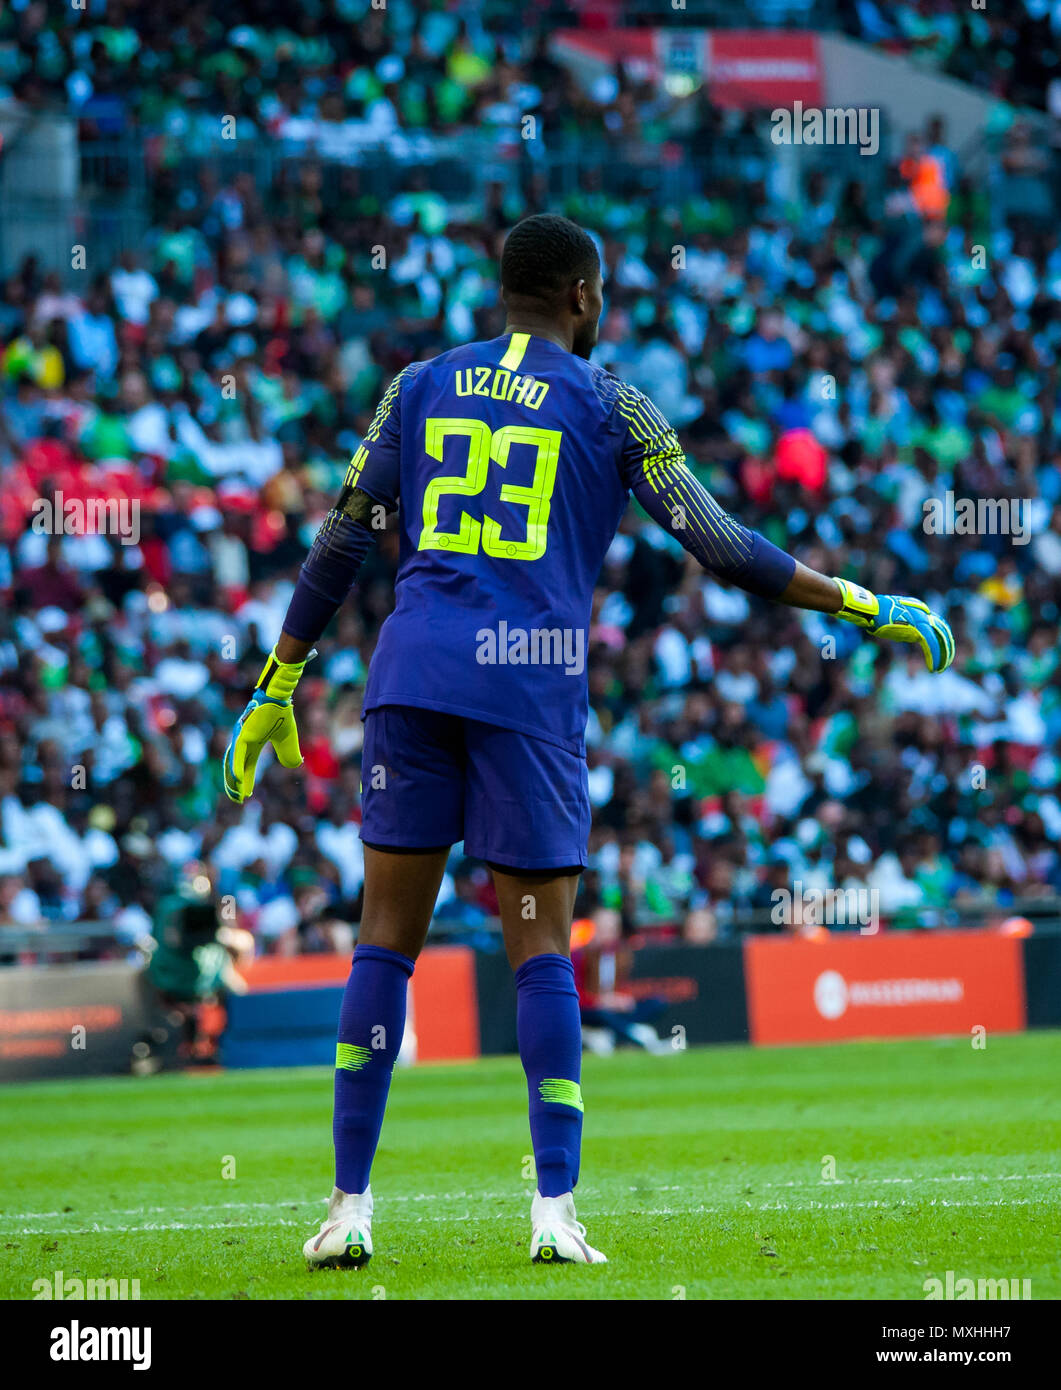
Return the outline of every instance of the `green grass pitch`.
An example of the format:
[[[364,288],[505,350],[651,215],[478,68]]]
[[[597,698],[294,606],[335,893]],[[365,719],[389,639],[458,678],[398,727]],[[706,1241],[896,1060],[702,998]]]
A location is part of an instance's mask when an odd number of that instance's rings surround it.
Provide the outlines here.
[[[1033,1300],[1061,1297],[1061,1032],[990,1038],[982,1051],[957,1038],[785,1049],[709,1048],[660,1057],[625,1052],[584,1061],[585,1143],[578,1207],[591,1241],[610,1256],[606,1267],[534,1267],[527,1258],[529,1197],[533,1191],[522,1072],[515,1057],[397,1072],[373,1178],[375,1257],[365,1270],[306,1272],[299,1246],[321,1219],[330,1186],[330,1073],[317,1069],[199,1074],[9,1086],[3,1100],[0,1295],[31,1299],[35,1278],[139,1278],[142,1299],[530,1298],[921,1299],[929,1277],[1030,1279]]]

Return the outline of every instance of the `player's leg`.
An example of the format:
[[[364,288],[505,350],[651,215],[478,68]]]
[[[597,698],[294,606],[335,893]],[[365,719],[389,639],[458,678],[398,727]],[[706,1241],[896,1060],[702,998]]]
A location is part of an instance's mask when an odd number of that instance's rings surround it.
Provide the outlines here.
[[[506,948],[516,978],[518,1047],[527,1078],[531,1133],[538,1187],[532,1208],[532,1258],[539,1262],[604,1262],[604,1257],[587,1244],[575,1214],[573,1192],[579,1173],[583,1112],[581,1089],[581,1028],[578,996],[569,949],[571,921],[590,823],[585,760],[554,745],[506,730],[469,723],[466,735],[468,758],[465,812],[466,852],[486,860],[494,873]]]
[[[427,850],[396,850],[374,845],[366,839],[363,843],[365,876],[362,914],[358,934],[358,945],[400,953],[414,962],[423,948],[450,849],[449,845]]]
[[[304,1252],[310,1265],[363,1265],[371,1255],[372,1196],[369,1182],[395,1063],[404,1034],[408,982],[425,941],[451,842],[462,838],[463,749],[458,722],[431,712],[388,707],[368,714],[362,763],[362,835],[365,847],[364,901],[358,941],[340,1011],[334,1087],[335,1186],[320,1234],[306,1242]]]
[[[340,1010],[334,1084],[333,1136],[335,1157],[335,1189],[346,1194],[366,1192],[382,1125],[393,1070],[405,1031],[408,983],[425,940],[448,855],[448,847],[424,853],[398,854],[366,846],[364,902],[360,932]]]
[[[570,929],[578,880],[577,869],[562,875],[512,872],[491,863],[502,920],[506,950],[515,972],[517,996],[517,1039],[528,1087],[530,1129],[536,1168],[537,1190],[532,1206],[531,1258],[537,1263],[563,1262],[604,1263],[605,1257],[586,1243],[584,1227],[577,1221],[572,1193],[579,1176],[583,1114],[581,1087],[581,1027],[579,1001],[569,950]]]
[[[492,865],[507,953],[515,972],[517,999],[517,1041],[527,1079],[532,1143],[535,1157],[538,1190],[545,1197],[558,1197],[573,1190],[578,1178],[583,1112],[581,1096],[581,1026],[578,995],[569,951],[570,927],[578,875],[549,876],[510,873]]]
[[[522,871],[489,860],[501,915],[505,948],[512,970],[517,973],[528,960],[539,955],[557,955],[569,960],[571,925],[581,866],[576,863],[560,874],[554,870]]]

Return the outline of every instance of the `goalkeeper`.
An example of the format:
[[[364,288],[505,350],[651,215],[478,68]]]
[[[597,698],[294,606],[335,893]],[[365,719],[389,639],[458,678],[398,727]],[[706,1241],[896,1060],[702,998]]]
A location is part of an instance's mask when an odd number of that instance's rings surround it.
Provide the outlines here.
[[[537,1188],[531,1207],[530,1257],[538,1263],[602,1263],[575,1214],[583,1119],[579,1002],[569,953],[572,913],[591,820],[585,745],[589,687],[585,661],[595,582],[631,495],[708,570],[752,594],[852,621],[879,639],[915,643],[933,673],[950,665],[955,647],[948,625],[916,598],[881,595],[813,571],[723,511],[689,470],[675,432],[647,396],[590,362],[603,306],[602,267],[592,238],[564,217],[528,217],[509,233],[501,261],[501,287],[508,318],[502,335],[408,365],[390,385],[302,569],[280,635],[224,757],[225,790],[235,802],[252,795],[259,754],[268,742],[286,767],[301,762],[292,697],[307,660],[356,578],[380,516],[399,507],[400,548],[394,611],[383,625],[367,678],[362,768],[385,770],[386,779],[365,775],[361,799],[365,884],[359,939],[340,1014],[334,1089],[335,1184],[324,1224],[303,1246],[309,1267],[363,1265],[372,1255],[370,1173],[405,1019],[406,987],[426,937],[451,846],[458,842],[492,869],[508,958],[516,978],[518,1046],[526,1075]]]

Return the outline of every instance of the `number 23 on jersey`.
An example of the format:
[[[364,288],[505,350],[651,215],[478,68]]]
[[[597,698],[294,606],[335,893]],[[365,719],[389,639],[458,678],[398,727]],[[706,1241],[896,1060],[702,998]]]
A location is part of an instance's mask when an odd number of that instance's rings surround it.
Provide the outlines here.
[[[521,425],[506,425],[493,432],[485,422],[469,418],[429,418],[425,423],[425,449],[429,457],[442,462],[445,439],[451,436],[466,437],[469,445],[465,474],[434,477],[426,487],[423,503],[423,526],[417,549],[433,549],[472,554],[482,552],[493,557],[531,561],[544,555],[547,545],[547,530],[562,435],[560,431]],[[513,445],[529,445],[535,450],[534,474],[530,485],[503,484],[500,493],[501,501],[527,506],[526,538],[519,540],[502,538],[500,523],[487,515],[480,522],[462,511],[458,529],[453,532],[438,529],[439,502],[445,495],[476,496],[485,487],[491,462],[506,468]]]

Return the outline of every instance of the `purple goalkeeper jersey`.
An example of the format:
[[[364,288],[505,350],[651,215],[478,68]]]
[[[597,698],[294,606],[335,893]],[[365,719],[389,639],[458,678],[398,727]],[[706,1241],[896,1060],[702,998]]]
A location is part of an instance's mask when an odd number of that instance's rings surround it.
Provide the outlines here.
[[[464,716],[545,738],[574,752],[582,752],[588,711],[587,657],[593,588],[631,492],[705,564],[758,593],[776,597],[795,569],[791,558],[726,514],[688,471],[680,445],[666,420],[641,392],[545,339],[519,332],[464,346],[408,367],[392,382],[345,480],[391,510],[399,504],[400,552],[393,613],[384,622],[369,671],[364,712],[386,705],[417,706]]]

